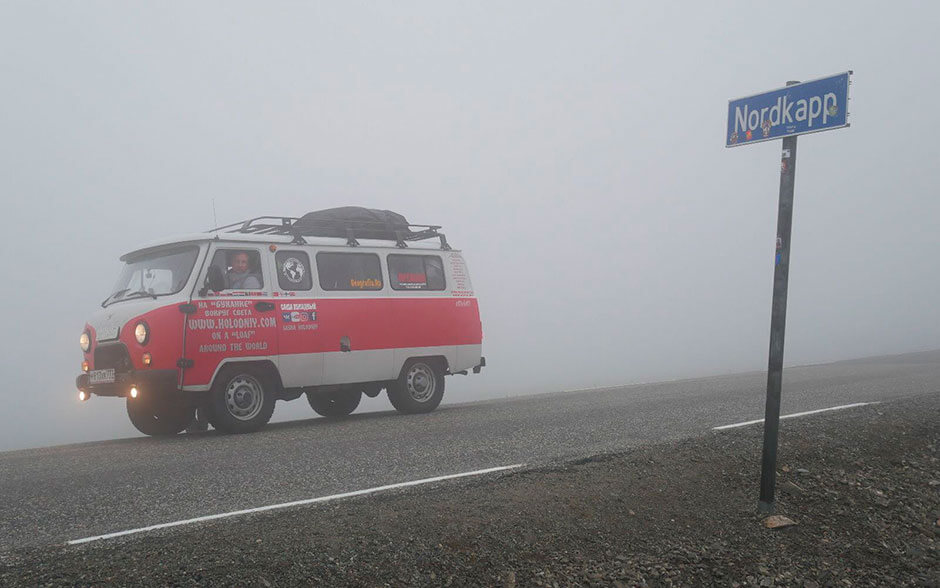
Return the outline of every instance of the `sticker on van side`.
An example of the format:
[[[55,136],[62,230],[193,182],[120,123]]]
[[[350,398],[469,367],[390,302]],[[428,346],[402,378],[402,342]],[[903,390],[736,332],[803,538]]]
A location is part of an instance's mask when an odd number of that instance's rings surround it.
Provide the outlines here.
[[[316,303],[281,303],[279,307],[282,325],[281,330],[284,331],[307,330],[315,330],[319,327],[316,323],[317,319]]]
[[[450,255],[451,272],[454,280],[452,291],[452,295],[456,297],[471,297],[474,295],[473,290],[463,257],[460,253],[455,252]]]

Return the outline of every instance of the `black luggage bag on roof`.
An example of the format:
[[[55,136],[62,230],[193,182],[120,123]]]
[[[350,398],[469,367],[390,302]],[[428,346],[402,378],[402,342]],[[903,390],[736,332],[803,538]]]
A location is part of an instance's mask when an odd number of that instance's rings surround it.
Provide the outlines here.
[[[403,215],[391,211],[352,206],[347,206],[310,212],[295,221],[291,228],[293,233],[305,236],[335,237],[346,238],[350,236],[349,232],[351,228],[353,237],[364,239],[375,239],[398,240],[400,235],[402,240],[411,234],[408,222]]]

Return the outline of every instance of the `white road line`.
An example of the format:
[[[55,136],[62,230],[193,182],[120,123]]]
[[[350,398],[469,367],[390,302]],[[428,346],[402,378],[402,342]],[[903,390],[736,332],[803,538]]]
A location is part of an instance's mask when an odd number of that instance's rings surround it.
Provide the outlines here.
[[[824,412],[833,411],[870,405],[877,404],[880,402],[862,402],[809,411],[785,415],[781,415],[780,419],[792,418],[815,414]],[[754,424],[763,423],[765,419],[759,419],[715,427],[711,430],[723,430],[751,425]]]
[[[326,502],[340,499],[377,493],[390,490],[421,485],[441,481],[465,477],[474,476],[520,468],[526,464],[515,464],[513,465],[496,467],[417,480],[393,484],[338,494],[271,505],[199,517],[177,521],[157,524],[145,527],[67,541],[66,545],[75,545],[156,530],[214,520],[292,507]]]

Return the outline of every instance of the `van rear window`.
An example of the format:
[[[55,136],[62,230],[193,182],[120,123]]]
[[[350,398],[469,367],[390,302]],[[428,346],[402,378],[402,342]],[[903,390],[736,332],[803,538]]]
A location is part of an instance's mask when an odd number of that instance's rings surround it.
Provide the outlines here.
[[[316,256],[320,286],[325,291],[348,291],[381,290],[383,285],[379,258],[378,254],[362,253],[345,253],[319,252]]]
[[[390,283],[394,290],[445,290],[445,280],[442,259],[437,255],[407,255],[389,254],[388,260]]]

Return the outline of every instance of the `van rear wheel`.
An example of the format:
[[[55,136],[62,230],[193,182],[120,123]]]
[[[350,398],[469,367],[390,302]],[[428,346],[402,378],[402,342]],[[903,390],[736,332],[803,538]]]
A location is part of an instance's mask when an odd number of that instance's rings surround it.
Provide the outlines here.
[[[275,402],[275,393],[272,379],[266,371],[253,366],[232,366],[219,373],[210,392],[209,403],[209,421],[214,428],[225,433],[243,433],[256,431],[265,425],[270,419],[273,413]]]
[[[358,406],[361,400],[362,392],[358,389],[351,389],[345,388],[334,392],[324,393],[307,392],[307,398],[308,402],[313,410],[321,416],[329,418],[339,418],[347,416],[353,412]]]
[[[153,436],[173,436],[184,430],[193,418],[195,409],[189,407],[173,405],[169,403],[143,397],[134,399],[127,397],[126,404],[127,413],[130,420],[137,430],[146,435]]]
[[[414,414],[432,412],[440,403],[444,393],[444,372],[439,361],[428,359],[415,359],[406,363],[399,378],[387,387],[389,400],[398,412]]]

